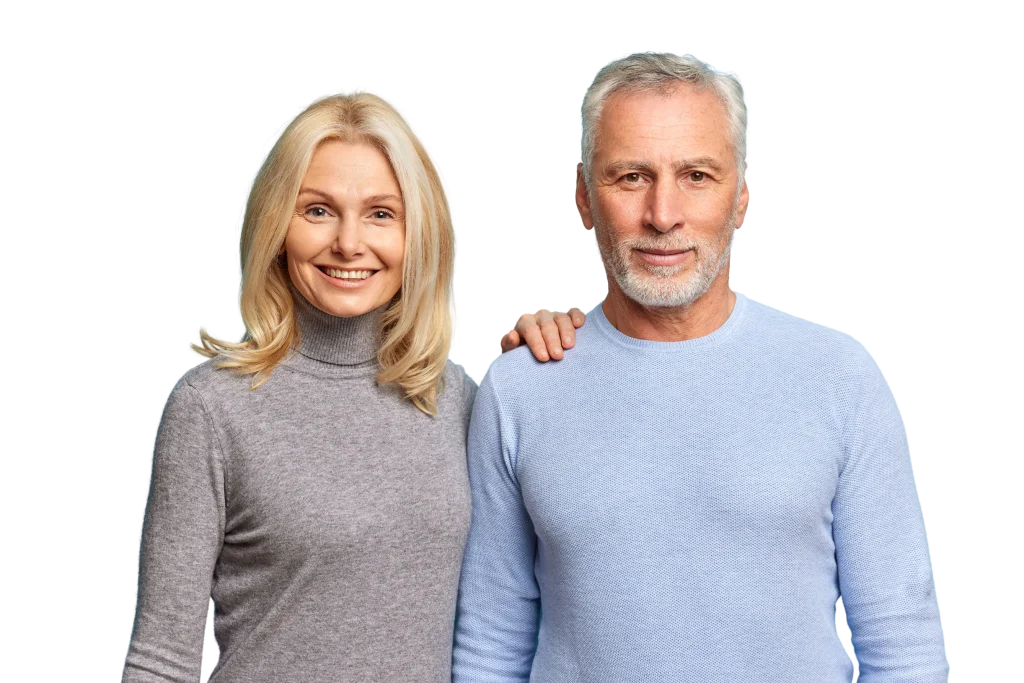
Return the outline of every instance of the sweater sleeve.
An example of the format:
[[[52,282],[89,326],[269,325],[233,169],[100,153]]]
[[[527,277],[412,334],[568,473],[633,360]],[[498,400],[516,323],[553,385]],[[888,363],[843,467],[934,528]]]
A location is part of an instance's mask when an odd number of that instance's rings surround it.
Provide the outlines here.
[[[490,371],[481,385],[474,404],[468,441],[469,472],[473,504],[472,521],[461,573],[453,659],[453,683],[510,682],[528,680],[536,647],[539,615],[539,589],[533,572],[537,541],[531,521],[524,505],[515,472],[516,450],[503,419],[500,402],[493,383],[493,376]]]
[[[223,466],[217,438],[211,418],[197,390],[182,379],[172,392],[164,411],[156,440],[151,483],[142,536],[136,617],[123,675],[123,683],[192,682],[199,680],[204,633],[215,564],[222,545],[225,515]]]
[[[465,389],[464,387],[463,410],[463,422],[466,426],[467,434],[467,438],[472,411],[476,395],[478,391],[478,386],[474,380],[467,375],[464,375]]]
[[[864,350],[859,375],[850,390],[850,401],[845,430],[845,457],[833,502],[833,531],[841,592],[860,668],[859,683],[903,682],[932,683],[946,682],[948,670],[922,515],[914,483],[903,424],[892,395],[874,361]]]

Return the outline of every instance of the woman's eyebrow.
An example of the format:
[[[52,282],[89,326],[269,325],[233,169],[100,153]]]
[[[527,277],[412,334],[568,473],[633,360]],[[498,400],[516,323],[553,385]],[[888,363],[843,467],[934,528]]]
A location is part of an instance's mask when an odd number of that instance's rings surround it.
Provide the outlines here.
[[[333,197],[328,193],[318,189],[314,188],[306,187],[302,187],[298,193],[300,196],[304,194],[312,194],[320,197],[329,201],[333,201]]]
[[[403,199],[399,196],[392,194],[383,194],[379,195],[375,195],[368,197],[364,200],[367,203],[377,203],[389,201],[394,201],[404,205]]]
[[[396,195],[373,195],[362,200],[365,204],[375,204],[379,202],[386,202],[390,201],[402,204],[401,198]],[[314,187],[303,187],[299,192],[299,196],[306,195],[315,195],[318,197],[322,197],[330,202],[334,202],[335,200],[330,193],[325,193],[324,189],[317,189]]]

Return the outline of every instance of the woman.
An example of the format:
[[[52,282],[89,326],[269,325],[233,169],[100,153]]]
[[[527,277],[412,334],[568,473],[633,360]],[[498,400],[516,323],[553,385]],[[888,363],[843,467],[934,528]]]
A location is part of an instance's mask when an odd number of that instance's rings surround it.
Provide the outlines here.
[[[374,95],[327,97],[300,114],[281,136],[257,176],[248,201],[241,243],[243,277],[241,308],[247,331],[242,343],[221,342],[202,331],[200,352],[212,359],[186,373],[171,393],[159,430],[142,543],[137,614],[123,681],[198,681],[207,605],[212,594],[220,659],[211,679],[219,682],[450,681],[450,654],[457,579],[471,511],[465,461],[465,433],[476,384],[448,360],[453,244],[448,207],[437,174],[423,148],[396,111]],[[518,331],[540,341],[540,328],[524,317]],[[502,348],[518,344],[518,333],[509,333]],[[556,325],[566,333],[573,327],[563,315]]]

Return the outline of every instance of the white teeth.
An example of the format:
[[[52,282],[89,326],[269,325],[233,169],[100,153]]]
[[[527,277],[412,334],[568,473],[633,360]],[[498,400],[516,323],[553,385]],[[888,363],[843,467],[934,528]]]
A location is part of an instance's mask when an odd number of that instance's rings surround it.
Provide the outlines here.
[[[373,271],[365,270],[343,270],[331,268],[324,268],[327,274],[332,277],[342,279],[365,279],[372,275]]]

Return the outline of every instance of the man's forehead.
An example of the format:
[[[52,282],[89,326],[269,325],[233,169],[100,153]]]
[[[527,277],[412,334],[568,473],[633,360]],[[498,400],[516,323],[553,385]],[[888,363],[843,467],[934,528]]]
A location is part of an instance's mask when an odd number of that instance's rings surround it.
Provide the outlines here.
[[[616,128],[624,126],[657,126],[661,127],[697,123],[726,125],[728,117],[725,107],[716,95],[709,89],[699,89],[689,84],[681,84],[669,90],[660,90],[633,92],[627,91],[614,93],[606,100],[598,125],[611,124]]]
[[[613,93],[606,102],[599,120],[595,150],[598,154],[628,152],[635,154],[647,150],[706,148],[699,156],[727,154],[730,147],[728,117],[725,107],[714,93],[708,89],[700,89],[687,84],[681,84],[669,90]]]

